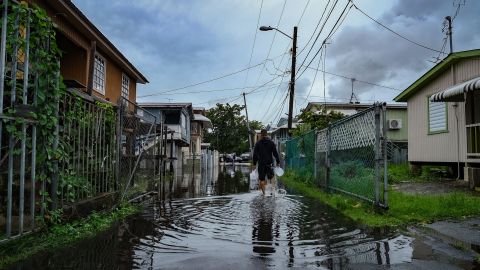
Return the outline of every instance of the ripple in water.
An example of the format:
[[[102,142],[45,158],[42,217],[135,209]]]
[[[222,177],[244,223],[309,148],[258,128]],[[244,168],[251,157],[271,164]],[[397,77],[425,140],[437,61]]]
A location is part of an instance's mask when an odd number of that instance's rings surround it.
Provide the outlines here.
[[[263,197],[255,193],[174,201],[157,209],[159,214],[157,218],[147,214],[143,218],[156,220],[154,230],[163,236],[153,241],[141,242],[134,247],[136,265],[153,253],[152,268],[200,269],[205,268],[232,269],[247,269],[271,267],[276,269],[288,267],[309,268],[332,268],[346,264],[358,264],[363,263],[379,265],[390,263],[394,260],[401,262],[411,262],[411,246],[412,238],[400,236],[384,239],[378,239],[360,229],[349,220],[342,217],[324,205],[310,202],[304,203],[303,199],[295,196]],[[395,248],[395,259],[390,258],[392,251],[388,248]],[[144,213],[152,213],[153,203]],[[403,244],[397,245],[400,240]]]

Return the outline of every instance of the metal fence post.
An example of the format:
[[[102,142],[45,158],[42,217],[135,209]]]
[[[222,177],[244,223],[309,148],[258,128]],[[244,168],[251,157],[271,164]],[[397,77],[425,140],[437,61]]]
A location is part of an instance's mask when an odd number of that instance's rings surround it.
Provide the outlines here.
[[[374,107],[375,117],[375,144],[374,148],[375,154],[375,204],[379,205],[380,192],[380,188],[379,184],[380,180],[380,171],[381,151],[380,146],[381,148],[380,137],[380,107],[379,103],[375,103],[375,109]]]
[[[4,0],[3,12],[2,17],[2,28],[0,46],[0,114],[3,114],[3,106],[4,90],[5,73],[6,51],[6,42],[7,28],[8,6],[8,0]],[[3,125],[3,121],[0,121],[0,159],[1,157],[2,141]]]
[[[318,186],[317,169],[317,134],[318,134],[316,129],[314,129],[314,150],[313,148],[314,154],[314,177],[316,185]]]
[[[13,192],[12,188],[14,175],[14,149],[16,144],[15,139],[13,134],[9,134],[9,140],[8,147],[9,151],[8,158],[8,169],[7,192],[7,205],[6,236],[11,237],[12,216],[13,198]],[[17,71],[17,59],[15,56],[13,59],[11,75],[12,80],[11,89],[11,106],[14,106],[16,102]],[[16,14],[15,27],[15,39],[17,39],[19,34],[18,23],[19,25],[19,14]],[[12,55],[18,55],[18,48],[17,44],[13,44],[13,51]]]
[[[326,138],[325,165],[325,187],[327,190],[328,191],[329,190],[330,182],[331,161],[330,159],[331,143],[331,125],[328,125],[327,129]]]
[[[54,139],[52,147],[54,155],[53,160],[53,169],[51,183],[51,196],[52,202],[51,209],[56,211],[57,207],[57,195],[59,176],[59,169],[58,162],[59,164],[58,158],[56,155],[58,149],[59,143],[59,132],[60,128],[59,117],[59,97],[55,97],[55,116],[57,121],[54,132]],[[55,87],[58,88],[59,84],[60,74],[58,70],[55,80]]]
[[[25,121],[22,124],[21,150],[20,171],[20,184],[19,213],[19,235],[23,234],[24,220],[25,189],[26,152],[27,128]],[[28,86],[29,68],[29,60],[30,54],[29,50],[30,46],[29,42],[30,40],[30,10],[28,10],[27,17],[26,28],[25,45],[24,52],[25,56],[24,65],[22,98],[23,100],[23,105],[27,105]]]
[[[119,106],[117,107],[116,136],[116,141],[117,145],[115,153],[115,181],[114,190],[118,190],[120,186],[120,168],[121,164],[122,146],[122,139],[123,117],[123,103],[121,99],[120,98],[118,102]]]
[[[384,191],[383,189],[384,195],[384,201],[383,203],[385,208],[388,208],[388,167],[387,144],[388,140],[387,135],[387,116],[386,105],[384,102],[382,105],[382,109],[383,123],[382,121],[383,127],[382,126],[383,134],[383,149],[384,175]]]

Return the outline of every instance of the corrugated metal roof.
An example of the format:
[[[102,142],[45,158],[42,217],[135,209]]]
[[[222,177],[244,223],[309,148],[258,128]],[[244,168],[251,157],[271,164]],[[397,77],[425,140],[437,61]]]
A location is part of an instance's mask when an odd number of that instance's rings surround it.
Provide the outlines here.
[[[460,84],[458,84],[447,89],[437,93],[431,96],[430,99],[433,102],[447,102],[464,101],[464,93],[471,91],[478,90],[480,89],[480,77],[475,78]]]

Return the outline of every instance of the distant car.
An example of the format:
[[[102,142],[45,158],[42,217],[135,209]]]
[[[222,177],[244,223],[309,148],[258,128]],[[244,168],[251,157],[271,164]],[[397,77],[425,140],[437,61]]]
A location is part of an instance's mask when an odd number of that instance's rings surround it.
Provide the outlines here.
[[[236,156],[235,158],[235,162],[242,162],[243,161],[242,157],[240,157]]]
[[[242,155],[240,156],[242,160],[242,161],[246,162],[244,161],[249,161],[251,159],[250,154],[251,153],[242,153],[244,154],[240,154]]]
[[[233,154],[224,154],[223,157],[223,161],[226,162],[232,162],[234,157]]]

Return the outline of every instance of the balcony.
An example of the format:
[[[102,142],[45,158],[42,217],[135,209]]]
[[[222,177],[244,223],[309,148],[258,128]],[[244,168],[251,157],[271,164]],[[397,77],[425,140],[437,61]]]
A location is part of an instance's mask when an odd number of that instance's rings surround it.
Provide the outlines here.
[[[173,138],[175,140],[179,140],[189,143],[190,139],[190,137],[186,129],[184,128],[180,125],[170,124],[168,124],[166,125],[168,129],[174,131]],[[170,135],[169,134],[168,139],[170,139]]]

